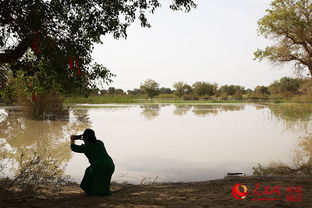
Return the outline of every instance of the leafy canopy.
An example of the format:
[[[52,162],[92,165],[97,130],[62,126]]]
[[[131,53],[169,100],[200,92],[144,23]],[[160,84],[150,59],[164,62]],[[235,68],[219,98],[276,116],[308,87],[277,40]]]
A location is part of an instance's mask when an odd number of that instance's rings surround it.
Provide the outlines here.
[[[217,89],[217,85],[215,84],[211,84],[207,82],[196,82],[192,85],[193,87],[193,92],[198,96],[210,96],[214,95]]]
[[[24,70],[28,76],[33,76],[38,71],[46,77],[50,77],[55,83],[49,87],[58,86],[66,93],[80,90],[77,86],[88,87],[95,87],[98,83],[94,80],[99,80],[102,84],[106,82],[110,82],[113,75],[106,68],[99,64],[93,62],[91,55],[92,50],[95,43],[101,43],[101,36],[111,34],[117,39],[121,37],[127,38],[127,29],[137,18],[143,27],[151,27],[145,14],[154,12],[157,8],[161,6],[159,0],[96,0],[90,1],[75,0],[0,0],[0,64],[2,68],[11,71]],[[171,10],[184,10],[188,12],[197,5],[192,0],[173,0],[170,6]],[[28,53],[28,57],[24,56]]]
[[[311,28],[312,20],[312,0],[274,0],[271,4],[269,9],[266,10],[266,15],[258,21],[258,33],[268,39],[271,39],[275,41],[275,45],[269,46],[262,50],[258,49],[254,54],[256,59],[261,60],[265,58],[275,63],[287,63],[289,62],[294,63],[295,69],[300,71],[307,68],[312,76],[312,26]]]
[[[159,84],[155,81],[151,79],[147,79],[142,85],[141,83],[140,89],[145,93],[152,99],[159,94]]]

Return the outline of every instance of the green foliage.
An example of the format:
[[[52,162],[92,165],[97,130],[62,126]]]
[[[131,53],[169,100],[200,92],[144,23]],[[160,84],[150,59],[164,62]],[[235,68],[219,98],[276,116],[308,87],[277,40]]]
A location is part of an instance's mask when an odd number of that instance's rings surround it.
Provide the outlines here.
[[[175,90],[175,94],[181,99],[183,95],[184,96],[186,94],[190,94],[192,91],[191,87],[185,83],[181,81],[177,81],[179,82],[175,82],[173,85],[173,86]]]
[[[230,95],[231,98],[238,99],[238,100],[242,99],[242,95],[246,92],[245,91],[244,87],[237,85],[222,85],[217,91],[217,96],[221,98],[222,99],[228,99]]]
[[[310,120],[312,116],[312,105],[310,104],[299,104],[301,105],[295,104],[287,104],[279,105],[272,104],[268,105],[268,107],[271,111],[274,116],[279,119],[282,120],[293,123],[295,125],[302,121],[302,122]]]
[[[183,95],[182,99],[185,100],[199,100],[199,97],[195,95],[193,93],[191,94],[187,94]]]
[[[27,108],[27,112],[29,116],[33,119],[46,120],[44,119],[53,120],[58,120],[66,118],[69,116],[69,109],[63,107],[63,103],[64,99],[58,92],[52,90],[44,93],[45,94],[41,93],[36,96],[36,102],[30,103],[28,104]]]
[[[262,60],[266,58],[275,63],[283,63],[292,62],[297,70],[301,70],[305,68],[309,69],[311,76],[312,74],[312,44],[311,40],[312,36],[311,20],[312,4],[312,0],[273,0],[269,9],[266,10],[266,15],[258,21],[258,32],[266,38],[275,40],[275,45],[266,47],[263,51],[259,49],[254,53],[255,59]]]
[[[15,89],[16,85],[16,81],[11,77],[10,76],[6,82],[6,83],[3,87],[0,92],[0,96],[2,101],[3,102],[8,105],[12,105],[13,103],[17,101],[16,91]]]
[[[117,89],[113,87],[109,87],[109,89],[104,92],[104,90],[101,91],[101,94],[118,95],[125,94],[123,90],[121,89]]]
[[[56,87],[55,86],[56,90],[50,89],[54,82],[51,79],[51,83],[45,82],[42,81],[40,71],[37,71],[34,76],[26,76],[24,71],[17,71],[15,77],[10,76],[3,91],[2,98],[6,104],[10,104],[11,105],[16,103],[20,105],[26,105],[27,112],[29,116],[33,119],[55,119],[62,118],[68,116],[68,109],[63,108],[63,99]]]
[[[310,79],[307,80],[306,79],[300,87],[299,90],[300,95],[294,96],[293,99],[295,102],[304,103],[312,103],[312,80]]]
[[[200,96],[211,96],[215,94],[217,89],[217,85],[216,84],[212,84],[205,82],[195,82],[193,85],[193,93],[194,91],[195,95]]]
[[[0,92],[5,88],[7,80],[8,80],[8,77],[9,75],[7,66],[3,65],[5,66],[0,66]]]
[[[128,90],[127,93],[129,95],[138,95],[142,94],[142,91],[140,89],[136,88],[132,90]]]
[[[143,97],[142,96],[130,95],[110,95],[107,94],[98,96],[82,97],[69,97],[65,98],[64,102],[67,103],[78,103],[83,104],[81,103],[94,104],[113,103],[135,103],[140,102],[136,99],[143,99]]]
[[[159,94],[159,84],[155,81],[151,79],[147,79],[142,85],[141,83],[140,89],[152,99]]]
[[[157,97],[158,100],[174,100],[178,98],[175,94],[159,94]]]
[[[279,97],[291,97],[299,93],[300,86],[303,84],[303,80],[301,79],[285,77],[284,77],[277,81],[276,81],[269,86],[268,88],[269,92],[272,96]]]
[[[152,13],[161,6],[158,0],[109,1],[96,0],[92,1],[82,1],[72,0],[66,1],[20,0],[5,0],[0,2],[0,46],[3,51],[0,55],[0,65],[11,63],[10,69],[15,73],[20,70],[24,71],[26,76],[35,76],[35,73],[39,71],[38,77],[42,83],[43,79],[49,87],[56,84],[62,95],[70,95],[86,94],[89,88],[102,87],[103,85],[111,82],[114,75],[106,68],[100,64],[94,63],[91,55],[95,43],[101,43],[101,36],[111,34],[117,39],[127,37],[127,28],[138,19],[142,27],[151,27],[145,14]],[[196,7],[196,4],[191,0],[174,0],[169,7],[173,10],[179,10],[183,9],[187,12]]]
[[[256,86],[253,92],[252,93],[251,98],[262,99],[266,99],[268,98],[270,94],[268,88],[269,87],[263,86]]]
[[[172,90],[170,88],[162,87],[159,89],[159,94],[172,94]]]

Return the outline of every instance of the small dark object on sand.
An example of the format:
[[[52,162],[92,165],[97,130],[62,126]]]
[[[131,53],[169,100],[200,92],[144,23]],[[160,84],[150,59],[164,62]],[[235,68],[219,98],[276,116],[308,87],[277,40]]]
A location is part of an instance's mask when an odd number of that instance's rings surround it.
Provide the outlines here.
[[[245,173],[227,173],[228,176],[232,176],[241,175]]]

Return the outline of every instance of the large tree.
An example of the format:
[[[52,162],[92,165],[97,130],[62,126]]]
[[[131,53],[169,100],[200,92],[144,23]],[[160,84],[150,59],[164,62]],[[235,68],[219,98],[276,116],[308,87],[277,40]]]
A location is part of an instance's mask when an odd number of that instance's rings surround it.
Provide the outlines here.
[[[141,84],[140,89],[151,98],[151,100],[156,96],[159,94],[159,84],[155,81],[151,79],[148,79]]]
[[[257,59],[261,60],[266,58],[275,63],[286,63],[290,62],[294,64],[296,70],[308,69],[312,76],[312,0],[274,0],[271,4],[269,9],[266,10],[266,15],[258,21],[258,28],[259,34],[264,36],[266,38],[275,40],[275,45],[269,46],[262,50],[258,49],[254,54]]]
[[[19,70],[25,71],[27,75],[32,76],[39,70],[42,79],[49,77],[54,83],[51,87],[57,86],[65,92],[80,91],[82,86],[84,88],[99,84],[94,80],[100,80],[102,83],[111,81],[112,74],[103,66],[93,62],[91,55],[95,43],[101,43],[101,35],[112,34],[115,38],[126,37],[129,25],[138,19],[143,27],[150,27],[145,14],[154,12],[160,5],[159,0],[95,0],[91,1],[75,0],[0,0],[0,66],[6,65],[6,70],[15,72]],[[173,0],[170,8],[174,10],[181,10],[190,11],[191,8],[196,7],[195,3],[191,0]]]
[[[193,92],[198,96],[211,96],[215,94],[217,89],[217,85],[215,84],[211,84],[207,82],[196,82],[192,85],[193,87]]]
[[[188,89],[187,90],[187,85],[186,83],[182,81],[177,81],[179,82],[175,82],[173,85],[173,86],[175,90],[175,94],[181,99],[183,95],[185,95],[187,93]]]

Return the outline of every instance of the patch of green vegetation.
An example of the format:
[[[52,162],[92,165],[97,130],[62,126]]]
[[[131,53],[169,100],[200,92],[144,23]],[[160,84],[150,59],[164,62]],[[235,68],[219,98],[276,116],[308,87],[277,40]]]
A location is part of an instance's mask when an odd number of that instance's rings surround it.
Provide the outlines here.
[[[276,99],[278,98],[270,99],[237,99],[239,100],[231,99],[203,99],[187,100],[181,99],[174,95],[162,94],[151,100],[144,95],[130,95],[123,94],[119,95],[97,95],[86,97],[69,97],[65,98],[65,103],[74,104],[72,103],[79,104],[102,104],[117,103],[121,104],[134,103],[191,103],[189,104],[198,103],[269,103],[293,103],[294,101],[290,99]]]
[[[69,103],[88,104],[96,104],[115,103],[138,103],[140,98],[141,97],[130,95],[103,95],[101,96],[80,97],[68,97],[65,99],[65,103]]]

